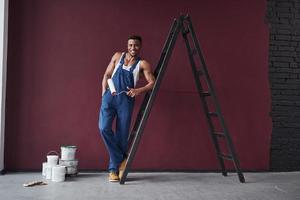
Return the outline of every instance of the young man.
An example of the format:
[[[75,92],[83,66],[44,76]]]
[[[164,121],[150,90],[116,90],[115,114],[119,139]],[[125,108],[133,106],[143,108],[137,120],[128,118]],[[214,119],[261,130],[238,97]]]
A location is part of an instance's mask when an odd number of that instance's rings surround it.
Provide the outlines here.
[[[126,161],[128,141],[127,140],[131,122],[131,118],[135,100],[135,96],[152,89],[155,81],[155,79],[152,73],[150,64],[145,60],[140,58],[139,55],[142,45],[142,37],[135,35],[128,37],[127,46],[127,52],[118,52],[114,54],[104,74],[102,82],[102,101],[99,119],[99,124],[100,132],[110,156],[109,167],[109,181],[114,182],[119,181],[122,176]],[[147,82],[146,86],[135,88],[135,87],[141,73],[143,74]],[[111,78],[117,92],[113,93],[109,90],[107,80]],[[115,118],[116,118],[116,128],[114,133],[112,129],[112,125]]]

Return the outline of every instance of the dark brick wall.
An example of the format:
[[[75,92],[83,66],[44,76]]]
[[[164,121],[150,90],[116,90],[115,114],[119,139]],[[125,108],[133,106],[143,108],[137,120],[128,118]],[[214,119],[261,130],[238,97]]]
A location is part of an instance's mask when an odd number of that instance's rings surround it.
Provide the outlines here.
[[[272,110],[271,114],[273,123],[271,146],[271,170],[276,171],[283,171],[300,170],[300,0],[268,0],[267,17],[270,29],[269,69],[269,76],[272,98]]]

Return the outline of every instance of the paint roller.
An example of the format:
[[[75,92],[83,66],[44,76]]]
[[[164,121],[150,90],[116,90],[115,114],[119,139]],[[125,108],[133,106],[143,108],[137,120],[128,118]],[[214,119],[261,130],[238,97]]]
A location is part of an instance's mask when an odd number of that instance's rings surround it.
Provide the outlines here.
[[[116,92],[116,90],[113,82],[112,79],[109,79],[107,80],[108,84],[111,94],[117,93]]]
[[[107,80],[110,91],[112,95],[118,95],[122,93],[126,92],[128,91],[124,90],[118,93],[117,92],[116,90],[112,79],[109,79]],[[127,89],[129,89],[128,86]]]

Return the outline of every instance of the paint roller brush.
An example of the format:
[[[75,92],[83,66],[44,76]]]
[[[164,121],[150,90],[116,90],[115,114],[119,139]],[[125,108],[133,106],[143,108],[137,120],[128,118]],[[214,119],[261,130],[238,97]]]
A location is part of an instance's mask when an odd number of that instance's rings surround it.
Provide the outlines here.
[[[118,93],[117,92],[116,90],[112,79],[109,79],[107,80],[110,91],[113,96],[119,95],[119,94],[127,92],[128,91],[124,90]],[[126,88],[129,89],[129,87]]]

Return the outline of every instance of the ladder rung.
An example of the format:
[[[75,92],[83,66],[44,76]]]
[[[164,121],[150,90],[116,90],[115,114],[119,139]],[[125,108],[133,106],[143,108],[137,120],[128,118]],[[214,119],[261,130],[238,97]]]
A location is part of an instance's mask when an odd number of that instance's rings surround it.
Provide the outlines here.
[[[208,113],[210,116],[217,117],[218,117],[218,114],[215,112],[210,112]]]
[[[218,137],[220,137],[224,138],[225,136],[226,135],[222,132],[214,132],[213,134]]]
[[[230,155],[222,154],[222,152],[219,156],[224,159],[231,160],[233,160],[233,157]]]
[[[204,97],[212,95],[207,91],[204,92],[201,92],[200,95]]]

